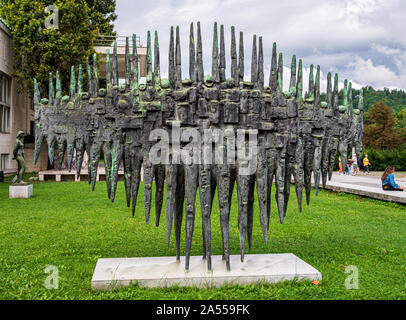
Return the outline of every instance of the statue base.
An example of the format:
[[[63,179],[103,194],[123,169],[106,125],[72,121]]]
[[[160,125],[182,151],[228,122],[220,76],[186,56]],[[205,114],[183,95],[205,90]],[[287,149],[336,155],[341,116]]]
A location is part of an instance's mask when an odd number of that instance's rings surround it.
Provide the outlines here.
[[[19,198],[28,198],[32,197],[33,193],[33,186],[32,184],[28,184],[26,185],[11,185],[9,188],[9,197],[10,199]]]
[[[212,256],[212,271],[207,271],[206,261],[200,256],[191,256],[189,271],[185,271],[184,266],[185,257],[181,257],[180,264],[175,257],[116,258],[98,259],[91,283],[92,288],[106,290],[126,286],[136,282],[143,287],[164,287],[176,285],[180,286],[217,287],[227,284],[234,284],[245,285],[260,282],[274,283],[287,280],[321,280],[322,276],[320,272],[293,254],[246,254],[243,263],[240,259],[240,255],[230,255],[231,271],[227,271],[225,262],[220,255]]]

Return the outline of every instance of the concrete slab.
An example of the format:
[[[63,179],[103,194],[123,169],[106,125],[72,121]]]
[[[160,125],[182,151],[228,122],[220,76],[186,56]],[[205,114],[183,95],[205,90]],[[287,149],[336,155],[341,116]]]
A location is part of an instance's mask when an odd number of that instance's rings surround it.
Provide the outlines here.
[[[230,255],[231,271],[227,271],[221,255],[212,256],[212,271],[208,273],[205,259],[204,261],[201,256],[191,256],[190,261],[190,270],[185,273],[184,264],[185,257],[181,257],[180,263],[176,261],[174,257],[117,258],[98,259],[91,283],[93,289],[111,289],[128,285],[136,281],[143,287],[163,287],[177,285],[181,286],[216,287],[228,284],[237,284],[244,285],[261,281],[275,283],[280,281],[296,279],[321,280],[322,276],[320,272],[293,254],[287,253],[285,254],[251,254],[245,255],[245,262],[240,262],[240,255]]]
[[[9,197],[10,199],[19,198],[28,198],[32,197],[33,193],[33,186],[31,183],[30,185],[26,185],[16,186],[11,185],[9,188]]]
[[[327,181],[326,188],[327,189],[338,192],[345,192],[359,195],[381,200],[401,203],[406,204],[406,192],[394,191],[386,191],[382,189],[382,184],[379,176],[375,176],[363,175],[355,176],[341,175],[334,173],[331,181]],[[406,179],[402,178],[395,178],[397,184],[406,188]]]

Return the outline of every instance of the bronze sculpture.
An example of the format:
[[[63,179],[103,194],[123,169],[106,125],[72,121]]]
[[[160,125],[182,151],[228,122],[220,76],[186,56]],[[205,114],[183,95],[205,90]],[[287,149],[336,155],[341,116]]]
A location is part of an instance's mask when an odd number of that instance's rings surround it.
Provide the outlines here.
[[[235,28],[231,26],[231,76],[227,80],[224,37],[224,27],[220,26],[220,43],[216,22],[214,26],[211,76],[204,73],[200,23],[197,23],[197,37],[195,42],[193,23],[190,27],[189,58],[189,79],[182,79],[179,27],[170,30],[169,67],[168,79],[161,79],[159,45],[157,32],[152,48],[150,31],[147,35],[147,70],[146,83],[139,83],[137,47],[134,34],[131,55],[128,38],[126,43],[125,64],[125,83],[120,85],[118,79],[117,45],[114,45],[112,62],[108,51],[106,65],[106,88],[100,88],[96,57],[92,67],[87,63],[87,92],[83,91],[82,66],[78,70],[78,83],[72,66],[70,96],[63,96],[58,72],[56,76],[56,94],[51,74],[49,88],[49,99],[40,99],[38,84],[34,80],[35,92],[34,97],[37,128],[34,161],[38,159],[42,142],[47,139],[51,164],[54,157],[54,144],[58,144],[59,160],[67,153],[69,171],[75,149],[78,176],[85,150],[89,156],[89,182],[94,190],[100,156],[103,152],[106,169],[107,196],[114,202],[118,178],[118,166],[123,163],[127,205],[134,214],[141,177],[141,166],[144,171],[144,202],[146,223],[149,222],[152,197],[152,183],[156,182],[155,201],[155,224],[159,226],[165,186],[166,194],[167,245],[174,225],[178,261],[180,257],[180,239],[184,208],[185,206],[186,250],[185,270],[188,270],[194,226],[196,193],[199,188],[203,227],[203,255],[211,271],[211,214],[215,192],[217,187],[223,245],[223,258],[230,271],[229,224],[231,201],[235,183],[237,186],[241,261],[243,260],[247,241],[250,249],[252,244],[254,192],[257,187],[261,223],[264,239],[267,244],[271,206],[271,188],[275,178],[275,197],[281,224],[286,214],[291,180],[293,176],[300,212],[302,208],[302,187],[309,205],[312,173],[317,191],[321,177],[324,188],[327,178],[331,178],[337,150],[345,158],[348,147],[354,145],[358,153],[362,152],[362,95],[359,100],[359,106],[353,113],[351,92],[346,81],[344,106],[338,106],[338,75],[334,79],[334,90],[330,72],[328,78],[326,101],[320,101],[320,66],[314,80],[312,64],[308,91],[303,98],[303,67],[300,59],[297,67],[296,55],[292,57],[289,91],[283,91],[283,55],[273,46],[269,85],[265,86],[263,65],[264,61],[262,38],[254,36],[251,63],[251,81],[244,81],[244,57],[243,32],[239,36],[239,49],[237,54]],[[210,130],[216,133],[203,148],[197,149],[190,143]],[[157,141],[169,146],[162,148],[160,155],[169,161],[155,163],[151,153]],[[158,129],[166,129],[158,138],[150,139]],[[245,137],[255,137],[255,145]],[[250,157],[244,158],[244,151],[249,151]],[[237,161],[228,161],[237,155]],[[189,162],[184,159],[199,159]]]
[[[14,185],[26,185],[26,184],[23,180],[23,176],[26,168],[25,163],[24,142],[24,135],[25,135],[23,131],[19,131],[16,138],[16,143],[13,152],[13,160],[16,160],[18,165],[17,172],[16,176],[13,178],[12,183]]]

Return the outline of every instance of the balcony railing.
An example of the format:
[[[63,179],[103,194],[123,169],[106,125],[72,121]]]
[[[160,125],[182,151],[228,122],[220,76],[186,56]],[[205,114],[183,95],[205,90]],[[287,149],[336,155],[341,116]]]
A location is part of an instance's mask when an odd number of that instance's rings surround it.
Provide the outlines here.
[[[117,46],[120,47],[125,47],[126,43],[126,36],[118,35],[114,36],[108,35],[98,35],[95,40],[94,45],[95,46],[113,46],[114,41],[117,41]],[[137,47],[143,47],[142,43],[140,41],[140,36],[136,36],[136,39]],[[132,47],[132,36],[129,36],[129,46]]]

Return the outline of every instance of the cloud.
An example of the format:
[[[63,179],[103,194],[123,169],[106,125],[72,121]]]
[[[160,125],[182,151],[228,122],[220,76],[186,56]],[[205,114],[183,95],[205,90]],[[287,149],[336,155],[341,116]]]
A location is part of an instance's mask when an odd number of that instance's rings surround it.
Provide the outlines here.
[[[278,51],[284,51],[284,61],[287,68],[293,54],[302,59],[304,67],[308,69],[310,64],[321,65],[323,82],[328,72],[338,73],[341,80],[345,78],[353,80],[355,85],[372,85],[378,88],[393,87],[406,89],[406,38],[403,33],[406,28],[406,7],[403,0],[292,0],[288,1],[230,0],[208,0],[199,2],[191,0],[159,0],[139,1],[117,0],[118,18],[116,22],[116,29],[120,35],[130,35],[134,33],[141,35],[142,43],[146,43],[146,30],[157,30],[159,34],[161,53],[162,72],[167,71],[167,62],[170,26],[180,25],[183,74],[187,77],[189,28],[191,22],[201,21],[205,73],[209,73],[211,69],[212,34],[214,21],[224,24],[227,56],[227,67],[230,66],[230,26],[235,25],[238,39],[238,31],[244,31],[245,57],[245,72],[250,75],[250,60],[253,35],[263,36],[265,66],[270,64],[273,42],[277,41]],[[231,73],[227,68],[227,77]],[[265,79],[270,75],[266,73]]]

